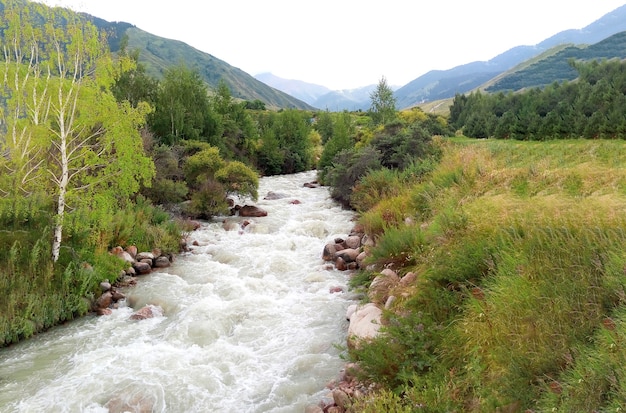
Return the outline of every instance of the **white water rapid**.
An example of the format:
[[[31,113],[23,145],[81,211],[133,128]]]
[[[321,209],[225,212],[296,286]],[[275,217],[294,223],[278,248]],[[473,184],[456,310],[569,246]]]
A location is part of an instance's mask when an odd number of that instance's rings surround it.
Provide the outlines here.
[[[347,285],[347,274],[326,267],[320,257],[325,243],[348,233],[352,227],[352,214],[331,201],[326,188],[307,188],[302,185],[315,179],[314,171],[299,174],[261,178],[257,205],[269,212],[267,217],[247,219],[253,222],[243,231],[223,229],[222,220],[206,223],[189,237],[199,243],[190,252],[179,256],[171,267],[139,278],[138,285],[126,291],[128,306],[117,309],[109,316],[87,316],[0,351],[0,412],[107,412],[105,405],[147,402],[154,412],[247,412],[300,413],[310,404],[316,404],[327,392],[325,385],[337,376],[344,363],[336,346],[345,344],[345,311],[350,302],[348,294],[330,294],[331,287]],[[139,321],[129,320],[130,314],[146,304],[161,305],[163,316]],[[281,200],[262,200],[269,191],[286,195]]]

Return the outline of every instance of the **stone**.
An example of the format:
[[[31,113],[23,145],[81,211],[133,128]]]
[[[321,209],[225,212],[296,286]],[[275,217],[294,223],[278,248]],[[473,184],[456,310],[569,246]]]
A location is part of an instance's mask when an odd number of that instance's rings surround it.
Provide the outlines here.
[[[129,319],[136,320],[142,320],[152,318],[163,315],[163,311],[161,307],[152,305],[146,305],[131,315]]]
[[[123,293],[119,291],[115,290],[113,291],[112,292],[112,297],[113,301],[118,302],[116,301],[124,300],[126,297],[124,293]]]
[[[132,257],[129,253],[125,251],[119,246],[112,249],[111,253],[116,256],[122,260],[127,262],[130,263],[134,263],[136,259]]]
[[[334,259],[336,251],[336,244],[332,243],[330,243],[325,245],[324,250],[323,248],[322,259],[325,261],[331,261]]]
[[[135,260],[138,261],[142,261],[147,259],[152,260],[154,260],[155,256],[152,252],[140,252],[136,255]]]
[[[388,298],[391,290],[399,283],[399,279],[396,273],[389,269],[384,269],[379,275],[374,278],[368,290],[368,296],[372,302],[379,304],[384,304]]]
[[[111,305],[113,301],[112,294],[110,291],[106,291],[97,299],[95,304],[96,308],[107,308]]]
[[[99,316],[111,315],[112,313],[112,309],[108,308],[100,308],[96,309],[96,314]]]
[[[359,254],[356,258],[356,260],[355,260],[359,268],[363,268],[365,266],[363,265],[365,260],[368,256],[368,253],[365,251],[363,251],[359,253]]]
[[[346,263],[355,262],[358,255],[359,255],[359,251],[356,249],[351,248],[347,248],[342,250],[336,251],[335,256],[335,258],[342,258]]]
[[[382,311],[379,307],[372,303],[368,303],[360,307],[351,315],[348,330],[348,346],[354,348],[358,346],[358,342],[362,340],[366,340],[374,338],[379,334],[379,330],[381,326],[382,315]]]
[[[344,410],[348,408],[350,406],[351,402],[349,397],[345,392],[340,389],[334,389],[332,392],[333,399],[336,405],[339,407]]]
[[[268,212],[256,206],[245,205],[238,208],[238,210],[239,216],[244,217],[263,217],[267,216]]]
[[[137,275],[144,275],[149,273],[152,271],[152,267],[149,263],[141,262],[136,262],[136,263],[132,265]]]
[[[110,282],[107,280],[100,282],[100,287],[103,292],[109,291],[111,288],[112,287]]]
[[[287,195],[284,194],[271,191],[270,190],[264,198],[264,200],[276,200],[281,199],[286,197]]]
[[[132,245],[132,246],[127,247],[125,251],[133,257],[133,258],[137,256],[138,250],[136,246]]]
[[[124,413],[128,412],[137,413],[150,413],[154,411],[156,402],[152,396],[148,395],[135,394],[128,397],[116,396],[107,402],[104,406],[109,413]]]
[[[386,309],[390,309],[396,299],[396,297],[394,296],[389,296],[386,301],[384,307]]]
[[[346,271],[348,267],[347,266],[345,261],[341,257],[337,257],[335,260],[335,268],[340,271]]]
[[[349,306],[348,307],[346,311],[346,320],[350,320],[351,316],[355,313],[358,308],[358,306],[357,304],[353,304]]]
[[[165,268],[170,266],[170,261],[168,257],[164,256],[160,256],[154,260],[154,267],[159,268]]]
[[[351,235],[346,238],[345,243],[348,248],[357,249],[361,246],[361,237],[357,235]]]
[[[399,284],[404,287],[407,287],[412,285],[415,284],[415,283],[417,279],[417,275],[413,272],[409,272],[401,278]]]

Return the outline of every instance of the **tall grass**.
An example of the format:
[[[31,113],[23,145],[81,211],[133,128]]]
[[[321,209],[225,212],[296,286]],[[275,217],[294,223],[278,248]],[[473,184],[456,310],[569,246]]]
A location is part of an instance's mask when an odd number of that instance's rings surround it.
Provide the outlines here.
[[[413,271],[419,274],[415,285],[392,292],[401,298],[389,314],[384,336],[373,344],[379,349],[385,344],[399,353],[393,360],[383,351],[352,353],[354,359],[365,365],[364,370],[380,372],[369,376],[401,396],[403,406],[419,406],[426,411],[552,411],[605,411],[626,406],[626,376],[622,367],[626,351],[622,344],[626,298],[626,168],[626,145],[618,141],[519,142],[455,140],[444,145],[444,158],[428,179],[409,185],[392,199],[411,199],[403,214],[414,219],[410,226],[396,220],[394,226],[381,226],[377,245],[371,253],[375,260],[410,255],[413,259],[394,261],[401,271]],[[368,222],[385,221],[382,217],[387,200],[383,200],[362,217]],[[414,357],[433,361],[426,369],[410,368]],[[393,368],[385,369],[384,359],[393,361]],[[407,334],[419,326],[423,335]],[[422,338],[428,336],[427,347]]]
[[[52,263],[51,252],[53,206],[34,196],[26,199],[0,199],[0,291],[0,347],[19,341],[60,323],[83,315],[89,311],[91,302],[99,292],[99,283],[105,279],[114,282],[126,264],[108,253],[112,246],[133,244],[143,249],[161,248],[164,252],[177,252],[182,227],[172,220],[168,214],[144,202],[126,208],[104,219],[99,213],[91,214],[85,211],[74,211],[69,216],[60,257],[57,263]]]

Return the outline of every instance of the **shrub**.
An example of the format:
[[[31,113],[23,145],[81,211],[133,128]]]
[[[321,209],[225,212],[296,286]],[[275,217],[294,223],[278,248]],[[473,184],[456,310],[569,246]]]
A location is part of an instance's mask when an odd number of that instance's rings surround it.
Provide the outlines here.
[[[332,197],[346,207],[350,205],[350,200],[353,188],[360,178],[365,176],[368,172],[382,168],[379,161],[379,153],[370,147],[357,150],[353,149],[340,151],[333,160],[333,167],[328,169],[323,178],[323,183],[332,187],[331,194]]]

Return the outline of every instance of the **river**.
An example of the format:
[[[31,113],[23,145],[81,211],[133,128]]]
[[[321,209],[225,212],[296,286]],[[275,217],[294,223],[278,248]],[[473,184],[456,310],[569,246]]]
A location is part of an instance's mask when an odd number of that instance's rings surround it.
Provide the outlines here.
[[[0,412],[108,412],[108,407],[123,404],[152,406],[152,412],[248,412],[299,413],[309,404],[316,404],[328,392],[324,386],[337,376],[344,363],[337,345],[344,345],[347,325],[344,320],[345,310],[351,302],[348,294],[330,293],[332,287],[347,285],[346,274],[327,267],[320,257],[325,243],[348,233],[353,225],[351,212],[343,210],[330,199],[327,188],[307,188],[302,185],[315,179],[314,171],[298,174],[261,178],[257,205],[269,212],[267,217],[249,219],[252,223],[243,230],[224,230],[221,219],[205,223],[189,237],[197,242],[190,252],[178,256],[172,266],[140,278],[137,286],[127,290],[127,305],[115,310],[111,316],[87,316],[0,351]],[[130,315],[146,303],[163,307],[163,315],[141,321],[129,320]],[[281,200],[263,200],[269,191],[285,195]]]

